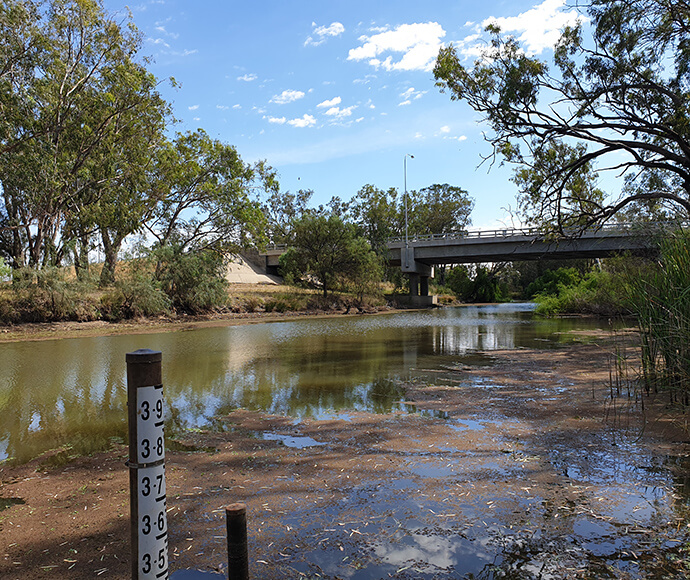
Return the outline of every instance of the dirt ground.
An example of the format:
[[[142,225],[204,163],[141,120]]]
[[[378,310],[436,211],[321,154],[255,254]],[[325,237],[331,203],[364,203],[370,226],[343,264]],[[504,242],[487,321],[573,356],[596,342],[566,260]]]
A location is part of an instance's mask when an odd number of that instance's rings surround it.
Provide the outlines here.
[[[644,398],[644,406],[624,381],[620,395],[611,388],[609,372],[613,346],[602,339],[548,350],[495,351],[480,363],[427,372],[425,381],[404,385],[408,409],[386,415],[353,412],[325,419],[300,421],[241,410],[219,419],[223,429],[191,432],[168,446],[166,464],[170,569],[226,572],[225,506],[238,501],[247,503],[251,578],[626,578],[630,577],[683,578],[688,571],[688,467],[689,440],[683,412],[667,407],[665,398]],[[116,444],[107,452],[51,468],[50,453],[18,467],[0,463],[0,579],[58,579],[129,578],[129,496],[125,446]]]

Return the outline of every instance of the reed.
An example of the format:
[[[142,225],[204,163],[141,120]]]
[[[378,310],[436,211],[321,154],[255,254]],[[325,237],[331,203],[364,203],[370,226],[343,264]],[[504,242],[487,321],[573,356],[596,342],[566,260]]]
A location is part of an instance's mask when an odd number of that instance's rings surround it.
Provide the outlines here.
[[[647,392],[668,391],[671,403],[681,403],[686,406],[690,404],[690,232],[678,230],[660,241],[661,256],[658,262],[627,272],[625,287],[628,306],[636,316],[641,338],[642,374],[643,385]]]

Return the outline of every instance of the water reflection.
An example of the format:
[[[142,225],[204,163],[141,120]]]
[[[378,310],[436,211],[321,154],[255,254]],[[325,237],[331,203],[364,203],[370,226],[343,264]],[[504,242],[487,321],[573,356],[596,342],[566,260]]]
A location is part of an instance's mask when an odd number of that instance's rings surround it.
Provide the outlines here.
[[[531,305],[507,305],[495,307],[473,307],[356,318],[307,320],[224,328],[212,328],[151,335],[119,336],[1,344],[0,352],[0,460],[11,456],[22,462],[47,449],[68,444],[74,453],[83,453],[104,445],[110,436],[125,437],[126,425],[125,353],[144,347],[162,351],[164,376],[170,428],[186,428],[207,425],[211,417],[241,407],[297,417],[320,416],[336,410],[359,410],[385,412],[402,407],[398,381],[408,378],[414,368],[432,369],[458,363],[478,351],[519,347],[568,340],[566,331],[593,325],[590,321],[531,321]]]

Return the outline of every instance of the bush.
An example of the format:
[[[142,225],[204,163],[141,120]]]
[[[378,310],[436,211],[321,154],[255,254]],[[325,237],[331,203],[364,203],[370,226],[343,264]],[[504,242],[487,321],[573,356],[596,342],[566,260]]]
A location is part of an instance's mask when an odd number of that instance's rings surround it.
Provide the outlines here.
[[[507,285],[501,281],[497,274],[483,266],[477,264],[473,278],[471,278],[467,268],[463,266],[458,266],[450,270],[446,275],[446,285],[450,288],[457,298],[465,302],[478,303],[487,303],[502,302],[506,300],[508,294]]]
[[[611,316],[628,313],[624,303],[624,291],[618,277],[608,270],[593,270],[580,279],[575,285],[558,284],[556,293],[537,294],[534,298],[538,305],[536,311],[539,314],[548,316],[567,313],[572,314],[592,314],[602,316]]]
[[[140,270],[132,269],[116,282],[115,288],[101,297],[101,312],[103,319],[111,321],[133,318],[155,316],[169,314],[171,309],[171,300],[163,291],[159,282],[154,279],[148,268],[144,267]]]
[[[226,271],[226,260],[220,253],[210,250],[191,252],[184,252],[177,246],[168,246],[157,250],[154,254],[158,261],[156,276],[175,309],[179,311],[191,313],[200,313],[222,308],[228,305],[227,281],[225,277]]]
[[[582,280],[582,276],[576,268],[561,268],[547,271],[527,286],[524,292],[524,297],[530,299],[538,294],[544,296],[553,296],[558,295],[561,286],[576,286]]]
[[[69,320],[84,321],[97,319],[99,315],[95,301],[88,292],[93,289],[90,281],[67,280],[64,269],[50,267],[42,270],[36,270],[29,268],[22,268],[14,271],[12,289],[6,297],[0,310],[0,321],[7,323],[32,322],[52,322]]]

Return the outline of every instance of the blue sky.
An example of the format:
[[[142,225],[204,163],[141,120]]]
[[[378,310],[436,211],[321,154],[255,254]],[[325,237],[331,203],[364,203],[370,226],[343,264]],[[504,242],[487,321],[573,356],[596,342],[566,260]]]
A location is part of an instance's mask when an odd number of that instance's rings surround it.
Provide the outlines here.
[[[395,0],[386,1],[294,0],[142,0],[137,4],[105,0],[108,11],[125,15],[128,8],[144,37],[143,54],[152,58],[150,69],[159,79],[174,77],[179,88],[162,83],[162,93],[173,106],[177,132],[202,128],[211,136],[235,146],[245,161],[264,159],[279,172],[282,190],[313,189],[315,204],[326,203],[334,194],[347,201],[365,184],[404,190],[404,155],[415,155],[407,161],[407,187],[412,190],[443,182],[466,189],[477,202],[472,217],[475,226],[488,228],[512,223],[508,209],[516,206],[510,168],[478,164],[491,150],[481,134],[488,129],[466,105],[453,101],[434,86],[432,67],[440,46],[453,42],[471,63],[484,37],[482,30],[489,21],[497,19],[503,30],[521,39],[526,51],[548,60],[559,30],[577,16],[562,0],[507,1]]]

